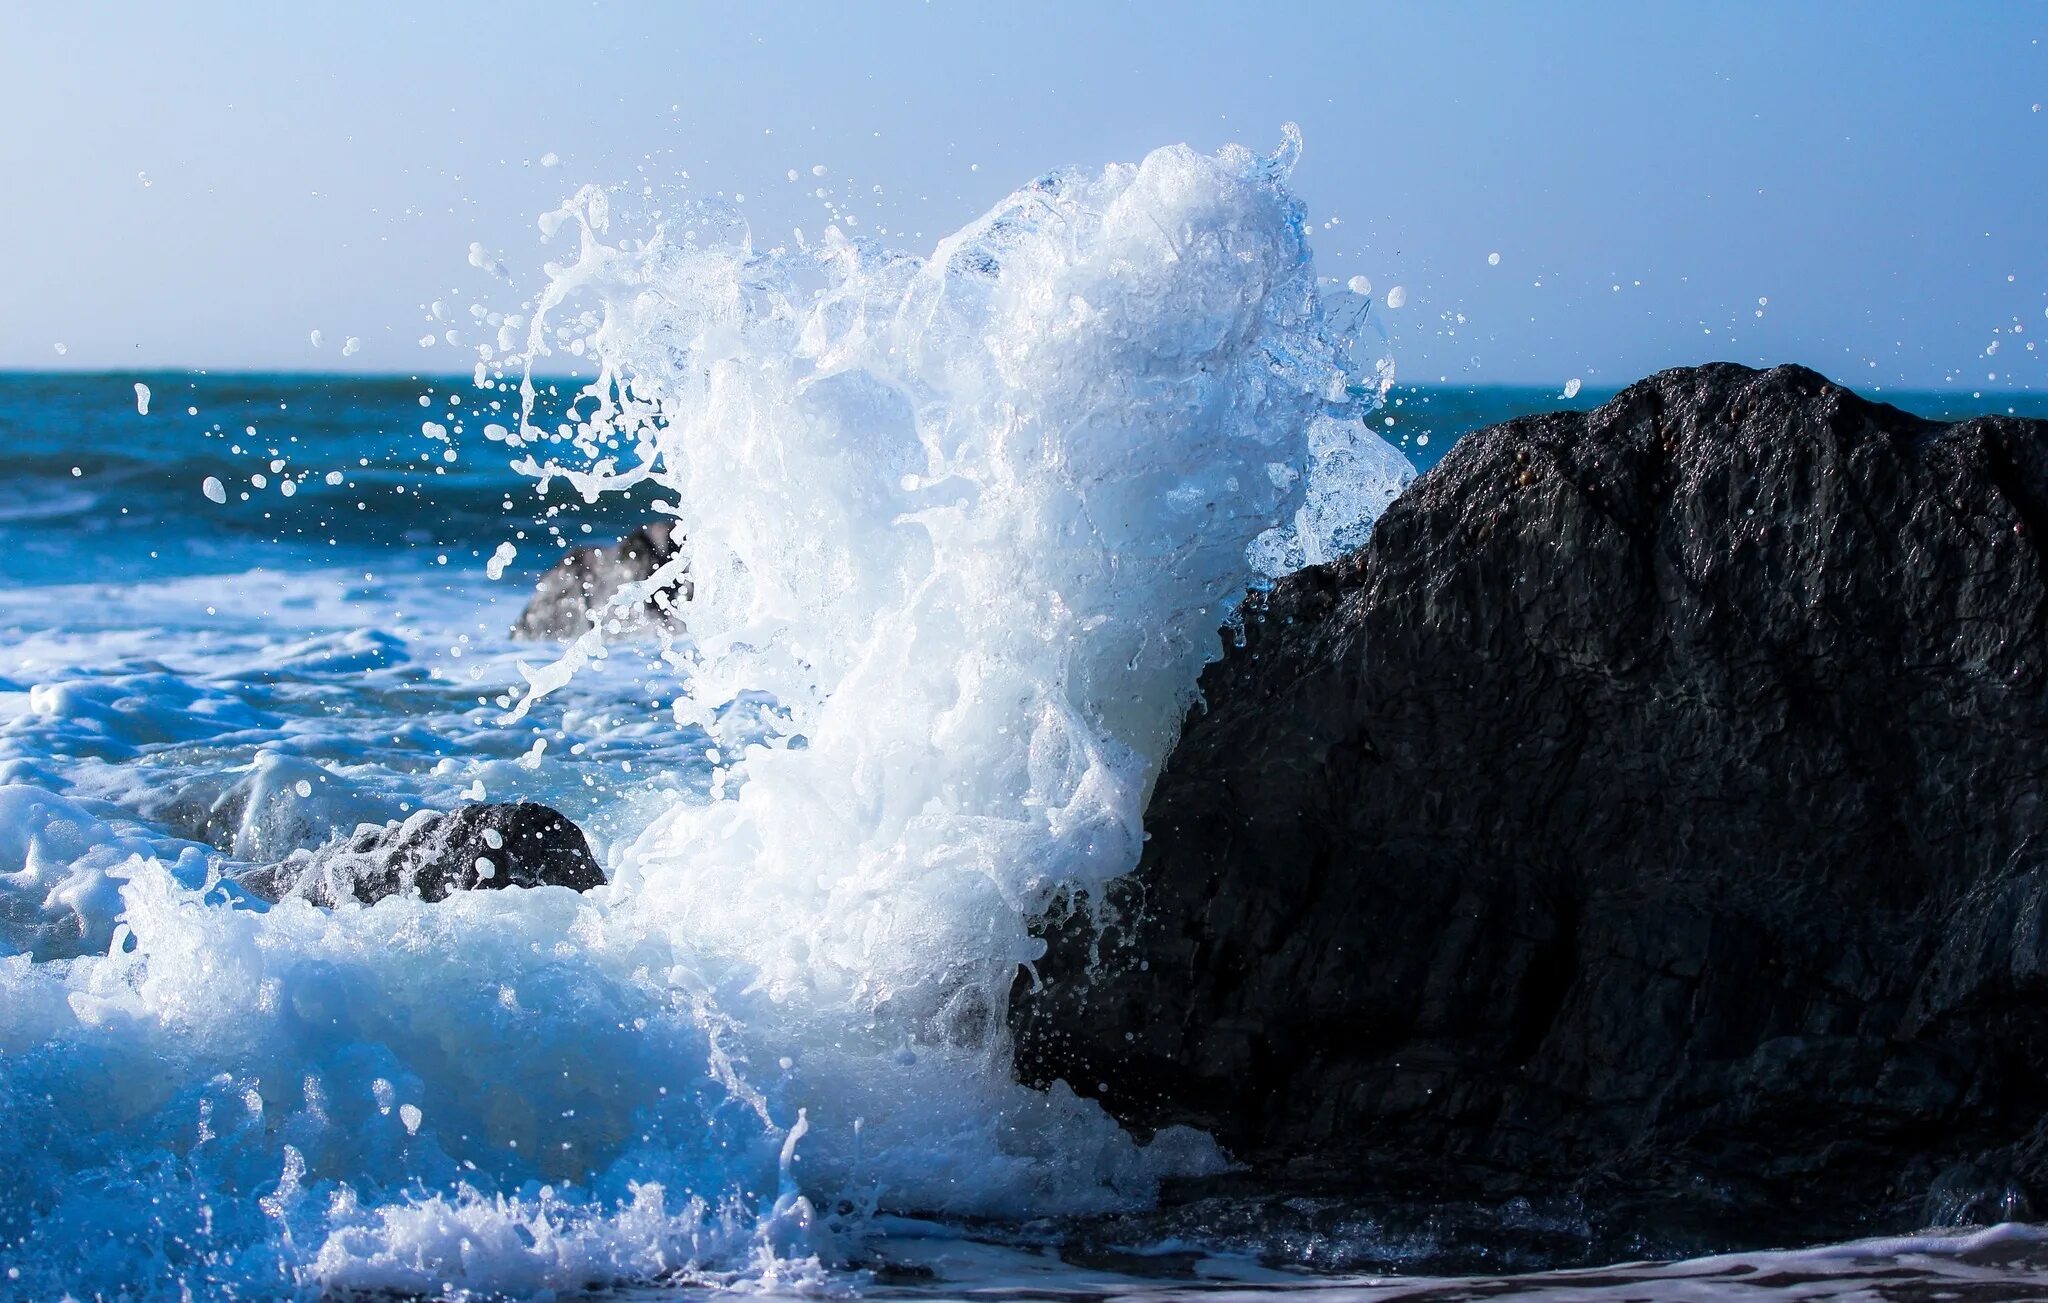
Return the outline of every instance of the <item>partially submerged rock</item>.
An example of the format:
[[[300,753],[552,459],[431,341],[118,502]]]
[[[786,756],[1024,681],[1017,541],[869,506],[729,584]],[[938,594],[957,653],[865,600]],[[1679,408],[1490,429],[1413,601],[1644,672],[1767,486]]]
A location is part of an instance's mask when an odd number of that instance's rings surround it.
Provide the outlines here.
[[[623,631],[656,626],[673,618],[666,590],[619,610],[613,600],[626,585],[646,581],[678,554],[684,540],[670,521],[655,521],[636,528],[611,549],[589,546],[576,548],[538,579],[534,593],[513,629],[514,637],[529,639],[574,639],[596,624],[617,619]],[[681,596],[688,597],[688,579],[683,579]]]
[[[202,775],[140,798],[140,811],[180,836],[211,844],[240,860],[271,863],[296,850],[315,848],[362,824],[384,822],[397,810],[395,802],[362,789],[339,774],[303,757],[264,749],[240,770]]]
[[[351,836],[313,851],[299,851],[277,865],[255,870],[240,879],[244,888],[273,901],[293,894],[327,907],[352,899],[366,904],[396,894],[416,894],[426,901],[439,901],[454,891],[555,885],[586,892],[606,881],[581,830],[569,819],[544,804],[521,802],[465,805],[450,813],[419,811],[401,823],[362,826]]]
[[[1150,804],[1143,864],[1104,901],[1043,921],[1049,951],[1013,1004],[1020,1074],[1037,1083],[1061,1077],[1140,1131],[1180,1122],[1210,1130],[1248,1168],[1235,1189],[1342,1191],[1493,1206],[1523,1196],[1582,1211],[1605,1251],[1779,1243],[2048,1210],[2048,422],[1989,417],[1945,427],[1861,399],[1805,369],[1714,366],[1661,373],[1593,412],[1531,416],[1469,436],[1389,509],[1359,553],[1295,575],[1248,605],[1244,640],[1213,667]]]

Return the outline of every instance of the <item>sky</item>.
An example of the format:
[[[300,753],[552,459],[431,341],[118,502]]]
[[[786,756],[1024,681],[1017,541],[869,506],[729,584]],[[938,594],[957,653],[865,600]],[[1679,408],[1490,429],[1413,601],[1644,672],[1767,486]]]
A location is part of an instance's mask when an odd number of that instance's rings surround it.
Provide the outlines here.
[[[0,11],[0,245],[11,252],[0,299],[0,368],[466,371],[472,359],[442,344],[422,349],[431,304],[507,300],[467,258],[478,241],[532,288],[546,254],[535,219],[583,183],[673,185],[736,197],[765,243],[826,225],[832,207],[920,253],[1033,176],[1062,166],[1100,167],[1175,142],[1272,148],[1289,120],[1307,137],[1295,187],[1308,206],[1320,270],[1407,290],[1403,307],[1382,309],[1402,380],[1615,386],[1662,367],[1716,359],[1803,362],[1861,388],[2048,389],[2048,294],[2048,5],[1758,4],[1683,5],[931,3],[686,5],[653,3],[181,6],[14,1]]]

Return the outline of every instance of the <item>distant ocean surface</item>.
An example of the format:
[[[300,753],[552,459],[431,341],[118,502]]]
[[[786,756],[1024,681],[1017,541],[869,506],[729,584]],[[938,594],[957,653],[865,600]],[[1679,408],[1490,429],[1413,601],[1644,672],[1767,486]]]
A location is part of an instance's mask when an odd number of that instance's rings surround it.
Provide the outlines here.
[[[1556,1276],[1517,1283],[1401,1278],[1331,1281],[1295,1270],[1283,1257],[1133,1245],[1130,1265],[1109,1272],[1067,1264],[1017,1232],[980,1241],[969,1217],[875,1222],[887,1232],[848,1256],[887,1265],[862,1276],[762,1267],[812,1231],[793,1199],[806,1153],[788,1126],[809,1091],[802,1054],[757,1051],[750,1084],[707,1085],[702,1064],[721,1062],[713,996],[730,1003],[713,968],[701,986],[652,941],[608,936],[600,944],[566,893],[501,916],[481,904],[319,914],[249,932],[215,869],[265,862],[370,822],[471,800],[537,799],[574,817],[612,865],[664,808],[708,799],[747,720],[680,726],[666,714],[678,668],[647,647],[624,644],[518,720],[507,715],[522,674],[557,652],[508,639],[535,578],[566,546],[613,542],[664,496],[649,484],[590,505],[558,478],[544,498],[483,426],[509,422],[506,392],[462,380],[288,375],[0,374],[0,1297],[52,1298],[77,1279],[210,1280],[223,1292],[258,1298],[315,1272],[324,1281],[388,1291],[469,1278],[512,1292],[589,1279],[654,1278],[687,1262],[721,1263],[687,1278],[711,1286],[1009,1299],[1310,1288],[1334,1298],[2048,1298],[2048,1250],[2033,1231]],[[1593,390],[1566,401],[1553,389],[1396,387],[1374,428],[1425,471],[1470,430],[1528,413],[1599,403]],[[1024,1206],[1044,1179],[1030,1145],[1002,1140],[1016,1174],[990,1173],[971,1104],[919,1120],[967,1165],[944,1180],[988,1182],[974,1207]],[[1931,418],[1990,411],[2048,415],[2048,399],[1966,394],[1881,396]],[[1078,1134],[1136,1163],[1076,1100],[1044,1125],[1049,1145]],[[391,1186],[343,1195],[322,1173],[389,1170]],[[877,1143],[822,1163],[884,1163],[877,1189],[924,1178],[888,1171]],[[854,1095],[881,1129],[890,1086]],[[638,1160],[624,1117],[668,1148]],[[253,1013],[279,1020],[262,1038],[243,1035]],[[661,1169],[666,1191],[620,1172]],[[670,1058],[699,1064],[687,1077],[660,1066]]]

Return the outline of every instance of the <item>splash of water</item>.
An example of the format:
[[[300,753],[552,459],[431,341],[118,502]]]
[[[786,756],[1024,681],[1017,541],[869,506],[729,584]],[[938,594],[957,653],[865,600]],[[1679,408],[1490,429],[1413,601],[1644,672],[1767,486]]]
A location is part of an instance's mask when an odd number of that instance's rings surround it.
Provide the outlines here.
[[[580,310],[575,342],[601,366],[571,460],[528,458],[533,474],[572,476],[587,494],[657,479],[688,534],[693,594],[677,601],[693,643],[672,653],[694,676],[677,718],[703,722],[741,690],[767,690],[790,710],[785,738],[748,750],[737,795],[707,807],[679,806],[650,827],[620,884],[697,947],[751,965],[780,1000],[826,1008],[906,1007],[913,1017],[987,1022],[1017,966],[1036,956],[1022,923],[1060,889],[1092,890],[1136,864],[1144,803],[1223,625],[1251,581],[1352,543],[1405,478],[1405,463],[1360,423],[1390,375],[1357,367],[1355,334],[1333,328],[1286,179],[1300,148],[1292,127],[1279,155],[1162,149],[1138,165],[1044,176],[918,260],[830,231],[820,248],[757,253],[741,230],[656,229],[646,240],[608,242],[608,198],[588,189],[550,220],[580,237],[531,324],[527,364],[544,351],[554,317]]]
[[[745,694],[770,694],[780,722],[725,756],[717,799],[663,810],[588,898],[549,888],[321,911],[297,901],[262,911],[182,869],[136,855],[117,872],[123,913],[107,953],[62,960],[0,959],[1,1250],[30,1293],[106,1282],[227,1285],[249,1292],[354,1287],[523,1291],[622,1280],[816,1281],[877,1210],[1030,1216],[1148,1199],[1161,1174],[1215,1167],[1207,1138],[1171,1130],[1141,1148],[1070,1090],[1034,1094],[1010,1082],[1001,1013],[1010,982],[1039,952],[1026,923],[1061,890],[1089,891],[1136,864],[1144,804],[1222,626],[1250,584],[1354,541],[1406,478],[1406,465],[1361,423],[1390,376],[1361,362],[1353,303],[1323,294],[1287,180],[1299,142],[1279,152],[1160,150],[1137,165],[1042,177],[920,259],[832,233],[817,247],[758,251],[732,215],[701,205],[629,239],[590,189],[548,221],[577,240],[528,323],[524,361],[570,346],[600,366],[587,398],[560,429],[504,431],[535,476],[568,478],[588,495],[656,480],[689,537],[687,596],[665,572],[621,601],[665,593],[691,630],[665,654],[689,676],[675,719],[714,727]],[[596,632],[532,677],[532,694],[558,689],[607,649]]]

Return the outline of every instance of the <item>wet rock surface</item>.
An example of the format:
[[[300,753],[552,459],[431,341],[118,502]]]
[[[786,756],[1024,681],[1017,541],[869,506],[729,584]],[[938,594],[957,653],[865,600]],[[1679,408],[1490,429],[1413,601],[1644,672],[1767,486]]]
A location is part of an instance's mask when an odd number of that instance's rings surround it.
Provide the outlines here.
[[[597,623],[617,619],[625,632],[656,626],[672,619],[663,592],[621,610],[613,610],[613,600],[625,585],[645,581],[679,553],[684,540],[671,521],[654,521],[635,529],[610,549],[593,546],[576,548],[538,579],[535,592],[514,627],[514,636],[527,639],[574,639]]]
[[[586,892],[606,881],[582,831],[571,820],[547,806],[531,802],[467,805],[447,813],[421,810],[402,822],[362,826],[352,835],[315,850],[297,852],[279,864],[252,871],[239,879],[245,888],[273,902],[292,894],[329,907],[350,899],[367,904],[396,894],[413,894],[435,902],[456,891],[555,885]]]
[[[1294,1192],[1494,1206],[1523,1197],[1582,1216],[1588,1255],[1779,1244],[2048,1210],[2048,423],[1993,417],[1943,427],[1862,399],[1803,369],[1713,366],[1660,373],[1591,413],[1546,413],[1470,435],[1389,509],[1362,550],[1296,575],[1249,603],[1243,639],[1215,665],[1152,799],[1143,864],[1105,900],[1043,920],[1042,988],[1021,980],[1010,1014],[1022,1077],[1067,1081],[1138,1131],[1183,1122],[1212,1131],[1246,1171],[1179,1191],[1183,1203]]]

